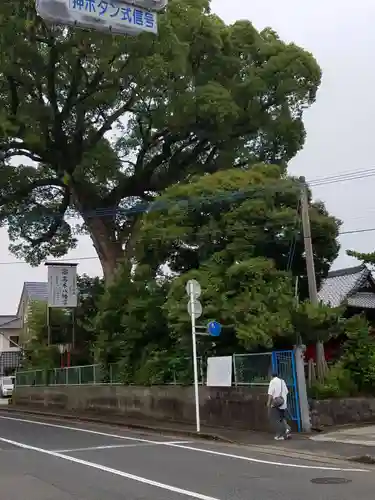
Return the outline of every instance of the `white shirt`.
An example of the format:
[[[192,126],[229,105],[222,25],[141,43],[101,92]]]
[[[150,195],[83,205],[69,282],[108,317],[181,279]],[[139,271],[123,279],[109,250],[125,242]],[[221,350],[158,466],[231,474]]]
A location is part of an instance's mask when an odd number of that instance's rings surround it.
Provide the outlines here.
[[[284,404],[280,406],[280,409],[286,409],[287,407],[287,400],[288,392],[289,392],[287,387],[285,381],[277,377],[274,377],[270,382],[268,390],[268,395],[274,398],[281,396],[284,400]]]

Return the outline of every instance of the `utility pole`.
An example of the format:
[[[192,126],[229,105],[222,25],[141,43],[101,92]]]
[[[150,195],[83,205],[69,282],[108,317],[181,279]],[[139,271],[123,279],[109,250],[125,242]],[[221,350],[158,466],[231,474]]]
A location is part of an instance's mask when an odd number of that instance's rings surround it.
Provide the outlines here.
[[[300,177],[301,187],[301,211],[303,231],[306,265],[310,300],[312,304],[317,305],[318,301],[314,261],[309,213],[309,205],[306,181],[304,177]],[[305,347],[301,345],[297,345],[295,351],[296,370],[301,418],[302,429],[306,432],[311,432],[311,425],[310,410],[308,401],[305,372],[305,359],[304,357]],[[298,299],[298,282],[296,282],[296,299]],[[318,348],[317,350],[317,358],[318,356]]]
[[[316,280],[313,251],[311,233],[308,196],[307,185],[304,177],[300,177],[301,187],[301,207],[305,254],[308,283],[310,302],[315,306],[319,305]],[[324,345],[318,337],[316,344],[316,363],[318,380],[322,382],[324,380],[327,370],[324,348]]]
[[[301,210],[304,242],[306,265],[310,302],[314,305],[318,305],[318,297],[314,262],[313,249],[312,244],[309,211],[309,207],[307,185],[304,177],[300,177],[301,187]]]

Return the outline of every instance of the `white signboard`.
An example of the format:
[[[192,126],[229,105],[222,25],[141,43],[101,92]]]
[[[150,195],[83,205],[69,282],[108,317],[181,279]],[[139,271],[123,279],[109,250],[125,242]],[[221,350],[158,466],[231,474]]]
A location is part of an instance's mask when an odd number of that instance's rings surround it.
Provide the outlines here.
[[[45,20],[55,24],[59,24],[75,26],[79,26],[96,30],[122,34],[137,35],[143,32],[158,33],[157,24],[157,14],[144,8],[116,1],[92,0],[36,0],[36,7],[37,13]]]
[[[230,387],[232,384],[232,356],[222,356],[220,357],[209,357],[207,361],[207,386],[218,387]]]
[[[76,272],[76,266],[50,265],[48,268],[48,306],[58,308],[73,308],[77,307],[77,295]]]

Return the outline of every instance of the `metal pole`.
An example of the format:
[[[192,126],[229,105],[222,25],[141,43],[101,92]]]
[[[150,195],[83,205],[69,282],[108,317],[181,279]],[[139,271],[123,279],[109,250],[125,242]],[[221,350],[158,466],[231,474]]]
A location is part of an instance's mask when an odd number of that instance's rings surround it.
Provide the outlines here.
[[[195,306],[194,308],[195,300],[193,291],[193,287],[194,286],[190,285],[189,296],[190,294],[191,312],[191,320],[192,336],[193,358],[194,380],[195,403],[196,415],[196,429],[197,433],[200,433],[200,418],[199,397],[198,374],[197,360],[196,337],[195,311]]]
[[[51,343],[51,331],[50,314],[50,308],[48,304],[47,305],[47,326],[48,332],[47,345],[50,345]]]
[[[237,378],[236,361],[236,356],[235,352],[232,356],[233,362],[234,378],[234,382],[236,388],[237,386]]]

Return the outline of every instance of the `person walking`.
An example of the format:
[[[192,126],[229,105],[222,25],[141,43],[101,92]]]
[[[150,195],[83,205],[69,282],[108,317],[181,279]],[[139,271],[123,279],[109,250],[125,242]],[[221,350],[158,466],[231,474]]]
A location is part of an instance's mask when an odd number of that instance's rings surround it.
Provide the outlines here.
[[[269,417],[272,425],[276,433],[274,440],[284,440],[290,438],[291,434],[291,430],[286,420],[287,410],[287,403],[288,389],[284,380],[278,376],[277,372],[273,372],[271,380],[268,389],[268,400],[267,405],[269,413]]]

